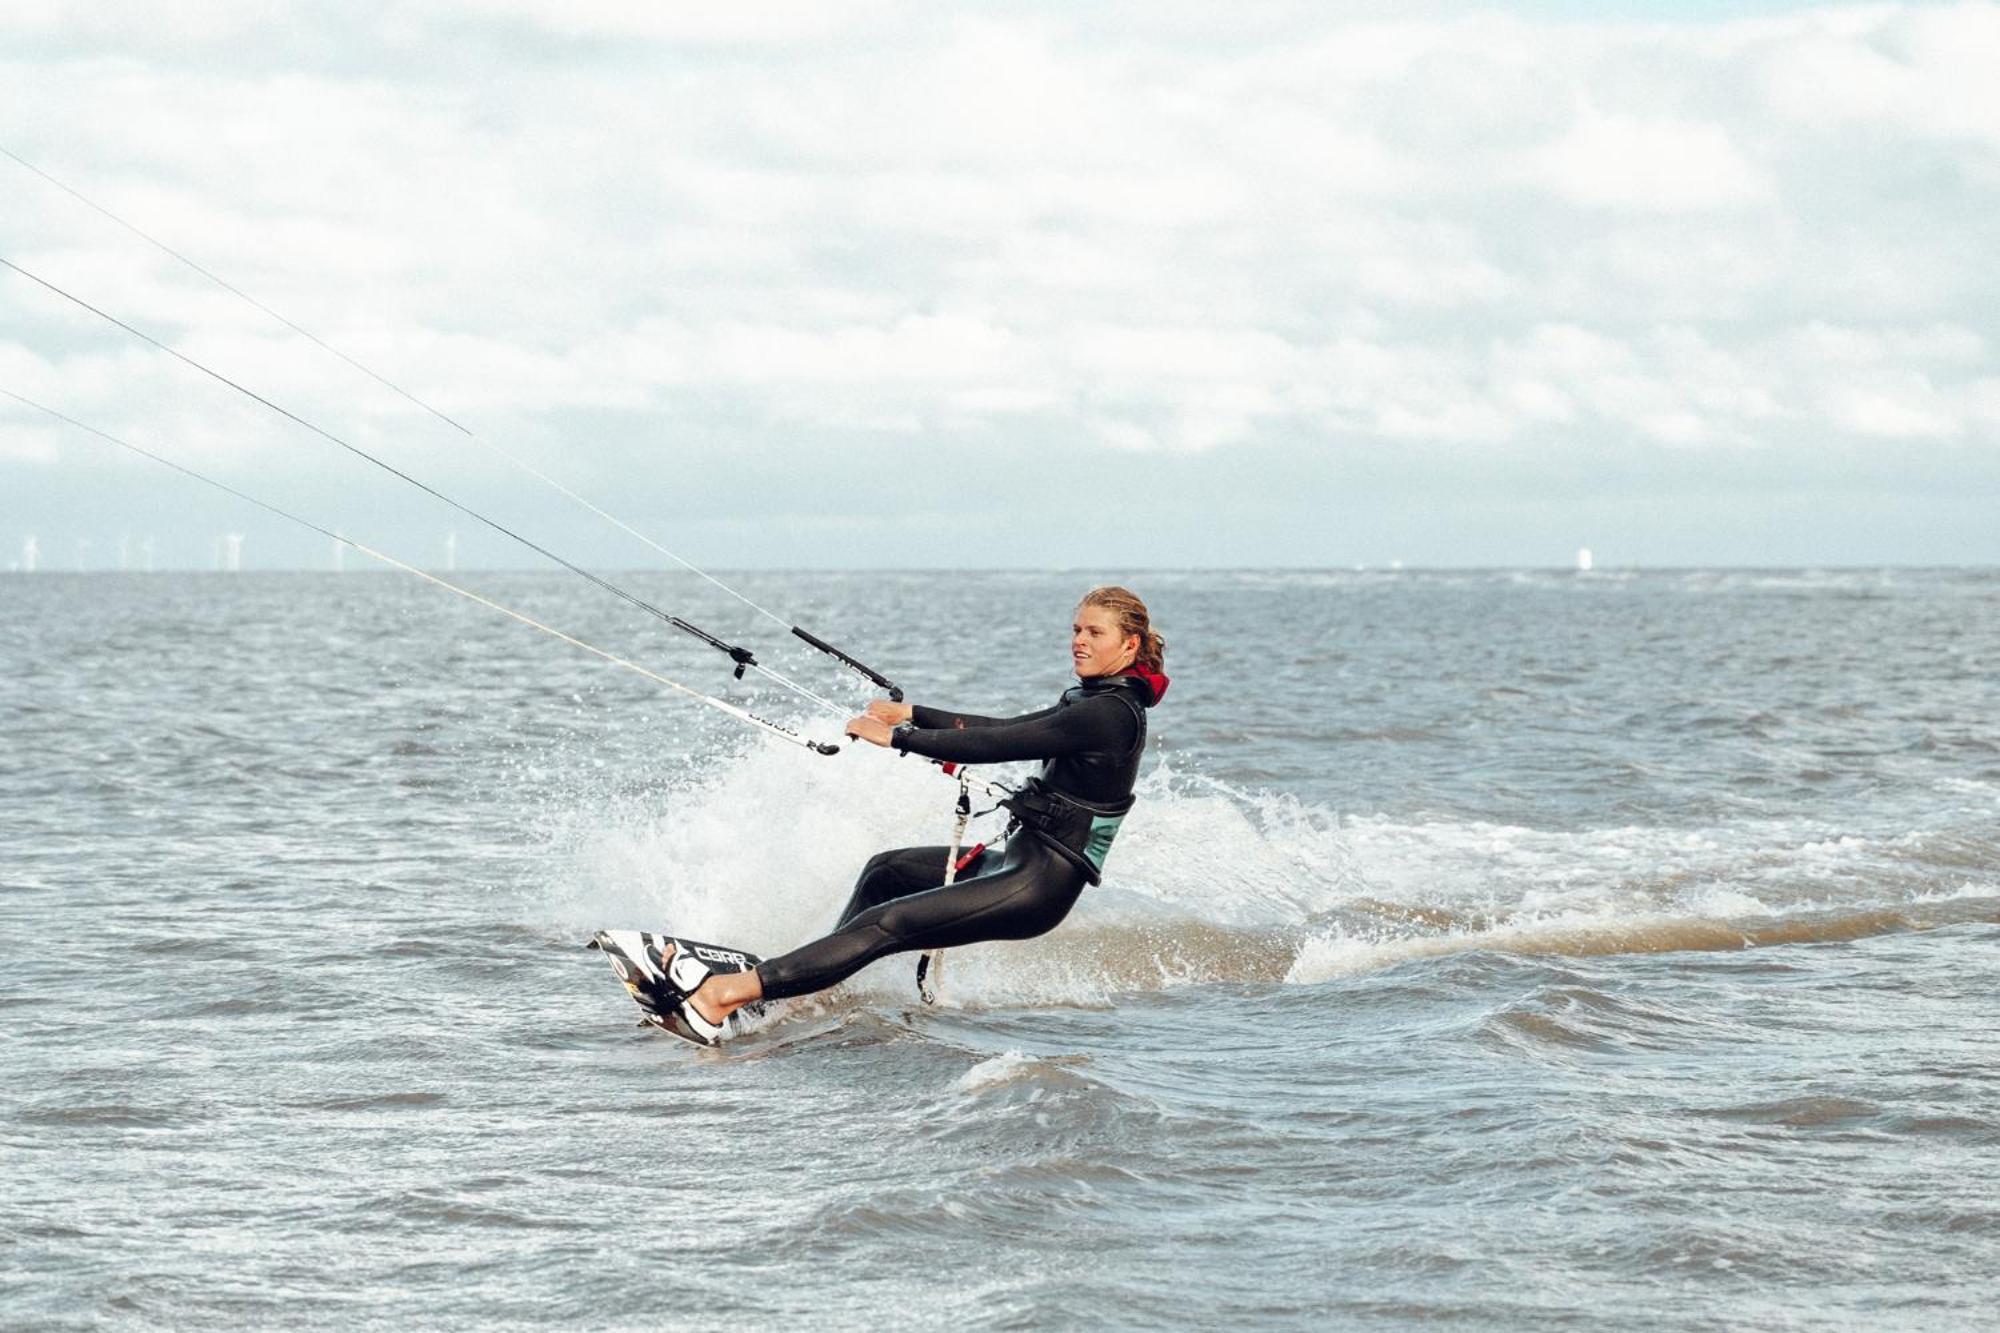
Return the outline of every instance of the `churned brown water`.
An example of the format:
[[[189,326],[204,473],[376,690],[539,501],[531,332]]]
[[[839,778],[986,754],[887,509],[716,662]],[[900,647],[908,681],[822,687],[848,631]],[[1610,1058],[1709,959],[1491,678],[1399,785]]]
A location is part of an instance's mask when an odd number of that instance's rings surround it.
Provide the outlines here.
[[[2000,1250],[2000,688],[2000,577],[1984,571],[1366,574],[1110,572],[1141,590],[1169,635],[1174,690],[1154,718],[1155,755],[1105,883],[1053,937],[951,955],[944,1008],[920,1009],[902,960],[774,1017],[717,1055],[648,1032],[585,938],[600,926],[667,928],[769,952],[821,930],[873,848],[944,838],[953,788],[926,766],[870,750],[825,759],[739,735],[721,720],[394,575],[28,576],[0,579],[0,1147],[0,1323],[8,1327],[649,1327],[716,1322],[994,1327],[1955,1328],[1988,1325]],[[1087,576],[755,574],[746,589],[858,644],[922,698],[995,712],[1040,705],[1064,684],[1066,614]],[[485,591],[698,684],[735,689],[715,662],[550,575],[472,575]],[[638,591],[756,640],[695,580],[638,574]]]

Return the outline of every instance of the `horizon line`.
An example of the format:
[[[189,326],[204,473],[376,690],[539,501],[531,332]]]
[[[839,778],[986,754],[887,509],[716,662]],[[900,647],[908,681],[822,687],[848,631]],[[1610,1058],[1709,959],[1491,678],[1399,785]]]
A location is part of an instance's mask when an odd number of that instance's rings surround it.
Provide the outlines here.
[[[1947,562],[1927,563],[1870,561],[1779,564],[1640,564],[1600,565],[1586,571],[1569,564],[1252,564],[1234,565],[966,566],[877,565],[829,566],[711,566],[706,569],[735,574],[1068,574],[1102,570],[1121,570],[1155,574],[1252,573],[1558,573],[1587,579],[1611,574],[1717,572],[1911,571],[2000,572],[2000,562]],[[321,566],[275,566],[233,569],[187,566],[152,569],[64,568],[23,570],[12,564],[0,568],[0,574],[31,576],[112,576],[308,574],[341,577],[402,572],[369,564],[339,571]],[[482,565],[425,569],[429,573],[567,575],[564,569]],[[601,566],[599,572],[625,575],[658,574],[699,579],[698,573],[666,566]]]

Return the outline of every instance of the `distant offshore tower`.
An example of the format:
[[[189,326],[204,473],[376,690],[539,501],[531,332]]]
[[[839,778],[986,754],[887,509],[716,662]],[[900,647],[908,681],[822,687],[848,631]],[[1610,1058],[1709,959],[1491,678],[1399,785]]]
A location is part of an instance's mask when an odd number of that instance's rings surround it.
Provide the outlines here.
[[[1594,559],[1592,550],[1588,547],[1579,547],[1576,556],[1576,572],[1590,572],[1594,566]]]
[[[21,561],[21,568],[23,572],[33,573],[37,569],[39,560],[40,550],[37,537],[33,535],[27,535],[23,541]]]

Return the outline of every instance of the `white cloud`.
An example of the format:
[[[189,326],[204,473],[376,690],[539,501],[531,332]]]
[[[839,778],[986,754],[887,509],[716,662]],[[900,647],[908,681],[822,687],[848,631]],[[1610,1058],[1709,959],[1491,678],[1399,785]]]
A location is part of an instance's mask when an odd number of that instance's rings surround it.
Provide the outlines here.
[[[1935,8],[1906,6],[1844,14],[1773,45],[1765,61],[1769,105],[1784,118],[1825,134],[1855,129],[1928,139],[1980,139],[1989,147],[2000,147],[2000,87],[1994,79],[1994,53],[2000,50],[2000,10],[1990,4],[1972,3]]]
[[[47,465],[57,462],[61,455],[56,430],[28,420],[30,413],[28,409],[18,407],[9,400],[0,400],[0,461],[36,465]]]
[[[1460,449],[1531,472],[1552,444],[1679,459],[1738,449],[1813,459],[1829,439],[1858,451],[2000,437],[1992,218],[2000,213],[2000,5],[1829,7],[1735,23],[1556,22],[1482,12],[1378,19],[1311,5],[1241,16],[1185,4],[1020,13],[891,3],[777,4],[739,11],[544,0],[479,0],[418,12],[363,8],[278,28],[240,6],[186,2],[111,23],[95,5],[49,5],[0,19],[0,117],[15,148],[455,414],[548,440],[601,415],[757,437],[777,423],[802,446],[871,431],[998,451],[1032,435],[1125,451]],[[3,161],[4,252],[341,432],[427,429],[419,413]],[[290,458],[298,443],[216,389],[11,278],[1,278],[0,379],[116,428],[180,432],[201,450]]]
[[[796,45],[821,42],[857,25],[867,17],[883,15],[889,6],[834,0],[765,0],[753,5],[632,4],[627,0],[464,0],[463,11],[482,16],[514,20],[548,32],[566,36],[691,43]]]
[[[1527,155],[1527,174],[1577,205],[1647,212],[1681,213],[1733,208],[1762,202],[1773,192],[1762,173],[1741,154],[1724,128],[1714,124],[1667,120],[1649,120],[1586,109],[1560,139]]]
[[[1876,377],[1871,384],[1861,386],[1843,385],[1829,387],[1826,398],[1826,419],[1833,428],[1849,434],[1890,439],[1937,438],[1957,435],[1963,426],[1959,414],[1942,400],[1935,387],[1922,375],[1905,373]]]

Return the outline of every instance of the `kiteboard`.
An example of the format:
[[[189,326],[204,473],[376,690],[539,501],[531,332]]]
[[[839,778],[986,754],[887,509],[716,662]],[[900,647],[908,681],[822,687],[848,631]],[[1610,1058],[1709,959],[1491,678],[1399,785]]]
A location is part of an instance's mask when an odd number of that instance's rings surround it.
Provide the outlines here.
[[[712,1045],[689,1029],[680,1012],[685,997],[666,976],[667,945],[690,954],[718,974],[748,971],[762,960],[744,951],[662,934],[625,930],[598,931],[586,946],[601,951],[644,1015],[642,1025],[654,1026],[684,1040],[706,1047]],[[762,1015],[761,1002],[744,1005],[738,1012],[754,1017]]]

